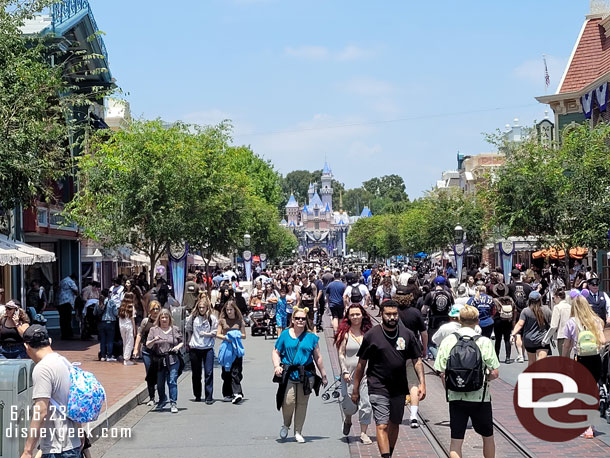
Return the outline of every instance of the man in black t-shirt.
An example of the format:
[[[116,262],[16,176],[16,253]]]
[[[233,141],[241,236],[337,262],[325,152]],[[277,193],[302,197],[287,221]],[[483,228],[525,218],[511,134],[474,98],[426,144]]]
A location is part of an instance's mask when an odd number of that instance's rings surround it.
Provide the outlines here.
[[[404,412],[405,398],[408,393],[407,362],[412,360],[419,382],[419,399],[424,400],[426,391],[423,364],[421,358],[421,348],[417,341],[415,334],[401,323],[399,317],[398,303],[390,299],[381,305],[383,323],[375,327],[365,334],[362,344],[358,352],[359,361],[354,375],[352,401],[358,406],[360,384],[366,368],[369,397],[376,425],[377,440],[380,453],[383,458],[389,458],[393,452]]]

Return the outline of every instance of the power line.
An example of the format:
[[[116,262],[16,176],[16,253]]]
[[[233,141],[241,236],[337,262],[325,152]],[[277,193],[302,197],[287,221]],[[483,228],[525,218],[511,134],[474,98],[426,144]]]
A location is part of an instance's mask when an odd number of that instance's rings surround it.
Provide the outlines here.
[[[271,135],[292,134],[313,131],[327,130],[361,126],[385,124],[409,121],[415,120],[430,119],[473,114],[513,109],[528,108],[541,105],[538,103],[532,104],[509,106],[457,112],[445,113],[440,113],[425,115],[416,115],[388,120],[383,120],[355,123],[315,127],[299,129],[246,133],[242,134],[236,133],[235,136],[245,137],[250,136],[262,136]]]

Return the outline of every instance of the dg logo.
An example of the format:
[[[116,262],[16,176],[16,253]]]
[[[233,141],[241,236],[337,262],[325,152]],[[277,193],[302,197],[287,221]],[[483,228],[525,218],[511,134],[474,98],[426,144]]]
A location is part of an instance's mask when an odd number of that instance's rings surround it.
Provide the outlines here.
[[[590,372],[581,364],[568,358],[560,357],[549,357],[536,362],[519,375],[513,398],[514,405],[517,416],[524,428],[533,435],[548,442],[564,442],[576,438],[588,428],[599,422],[599,390],[596,382]]]

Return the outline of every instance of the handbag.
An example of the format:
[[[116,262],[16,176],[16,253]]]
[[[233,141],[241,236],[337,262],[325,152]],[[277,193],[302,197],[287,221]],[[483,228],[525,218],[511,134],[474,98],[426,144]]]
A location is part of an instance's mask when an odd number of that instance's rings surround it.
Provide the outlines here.
[[[178,372],[178,376],[180,376],[184,370],[185,366],[185,362],[182,353],[179,351],[175,354],[177,358],[179,363]],[[174,329],[172,326],[172,332],[173,342],[175,346],[175,340]]]

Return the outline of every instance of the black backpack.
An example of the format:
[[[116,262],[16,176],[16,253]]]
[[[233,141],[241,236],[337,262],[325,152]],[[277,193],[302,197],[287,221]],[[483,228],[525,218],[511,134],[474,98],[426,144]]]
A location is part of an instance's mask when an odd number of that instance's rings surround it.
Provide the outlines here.
[[[519,312],[528,306],[528,299],[526,296],[524,288],[522,284],[516,284],[514,292],[514,298],[517,309]]]
[[[481,336],[463,336],[456,332],[452,334],[458,339],[455,346],[451,350],[447,362],[445,373],[445,382],[447,401],[448,399],[448,390],[459,392],[467,392],[476,391],[485,385],[485,381],[484,364],[482,358],[481,352],[476,342]],[[482,399],[484,400],[485,396],[485,386]]]
[[[451,307],[451,300],[448,294],[444,291],[433,291],[431,302],[431,309],[433,315],[448,315],[449,311]]]

